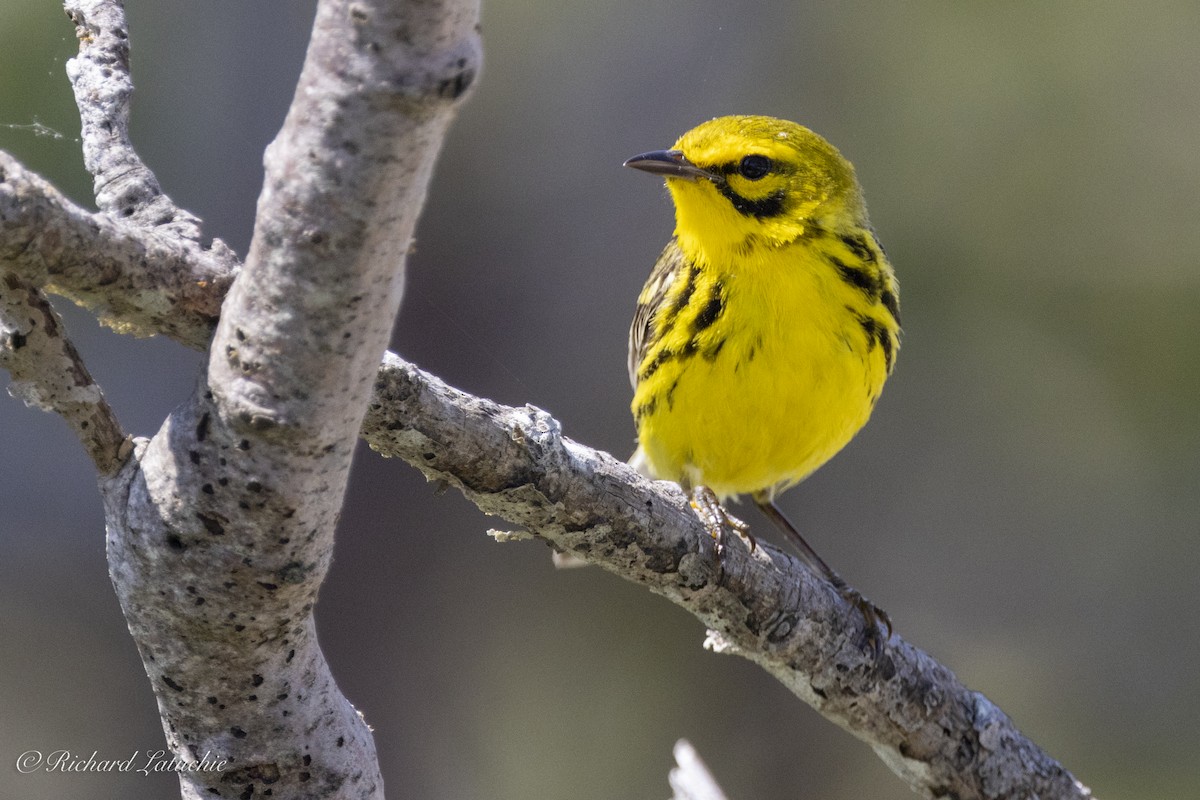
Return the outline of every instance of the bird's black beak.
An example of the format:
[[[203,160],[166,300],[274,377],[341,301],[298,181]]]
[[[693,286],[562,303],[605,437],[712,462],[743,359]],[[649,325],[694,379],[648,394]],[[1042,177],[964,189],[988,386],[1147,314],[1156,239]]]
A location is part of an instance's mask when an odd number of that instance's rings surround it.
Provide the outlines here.
[[[717,180],[718,176],[693,164],[679,150],[657,150],[634,156],[625,161],[623,166],[629,167],[653,174],[692,180],[702,179]]]

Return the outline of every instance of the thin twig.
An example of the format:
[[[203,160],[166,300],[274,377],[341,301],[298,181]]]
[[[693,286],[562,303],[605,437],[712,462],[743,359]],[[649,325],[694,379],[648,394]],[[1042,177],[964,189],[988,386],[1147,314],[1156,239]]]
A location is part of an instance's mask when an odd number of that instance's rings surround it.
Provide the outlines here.
[[[24,282],[13,272],[4,271],[0,273],[0,365],[8,370],[14,380],[8,391],[29,405],[60,415],[72,428],[102,477],[114,474],[129,453],[126,437],[113,411],[89,373],[78,352],[67,337],[61,320],[41,290]]]
[[[79,55],[67,61],[66,68],[81,116],[81,131],[85,168],[94,176],[94,191],[99,211],[144,228],[162,227],[181,239],[198,242],[201,236],[199,219],[176,206],[164,193],[156,178],[134,149],[128,131],[129,108],[133,90],[128,32],[121,3],[110,0],[67,0],[64,4],[67,15],[76,26],[76,35],[80,43]]]
[[[669,774],[669,782],[673,791],[672,800],[726,800],[726,796],[692,745],[687,740],[679,740],[673,750],[677,765]]]

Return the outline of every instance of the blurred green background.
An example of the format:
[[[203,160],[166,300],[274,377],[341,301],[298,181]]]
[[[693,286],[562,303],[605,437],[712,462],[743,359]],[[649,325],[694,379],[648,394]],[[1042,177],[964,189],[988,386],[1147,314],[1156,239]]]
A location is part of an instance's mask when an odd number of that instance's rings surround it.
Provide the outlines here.
[[[859,168],[875,225],[900,275],[906,332],[900,362],[871,424],[844,452],[783,503],[824,557],[891,614],[899,631],[993,700],[1102,798],[1195,798],[1200,781],[1200,417],[1200,223],[1200,47],[1197,3],[638,3],[515,1],[484,6],[485,74],[447,141],[420,229],[393,347],[455,385],[509,404],[533,403],[554,413],[572,438],[626,457],[633,447],[624,347],[634,299],[673,222],[662,186],[619,165],[716,114],[764,113],[798,120],[830,138]],[[691,738],[732,798],[907,798],[911,793],[863,745],[821,719],[747,661],[702,652],[703,627],[679,609],[596,569],[555,572],[541,544],[496,544],[482,532],[494,524],[453,493],[438,496],[411,467],[363,451],[356,465],[332,570],[317,612],[323,645],[341,685],[374,728],[390,798],[664,798],[673,740]],[[101,510],[90,465],[60,420],[0,395],[0,796],[28,798],[172,797],[178,787],[170,776],[17,774],[15,757],[30,748],[117,757],[162,746],[155,704],[107,578]],[[170,195],[242,254],[249,243],[264,148],[281,124],[303,56],[313,3],[129,2],[135,82],[134,139]],[[54,1],[6,0],[0,7],[0,145],[86,204],[90,195],[64,63],[75,50],[73,30]],[[129,430],[148,436],[192,387],[201,357],[168,341],[121,338],[67,307],[68,327]]]

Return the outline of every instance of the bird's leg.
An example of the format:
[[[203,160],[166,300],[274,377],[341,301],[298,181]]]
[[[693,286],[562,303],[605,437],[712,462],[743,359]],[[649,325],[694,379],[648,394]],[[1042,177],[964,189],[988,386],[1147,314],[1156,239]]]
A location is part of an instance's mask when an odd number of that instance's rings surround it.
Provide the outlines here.
[[[860,611],[866,624],[868,640],[877,660],[882,653],[883,644],[892,636],[892,625],[888,614],[846,583],[814,550],[766,493],[756,493],[753,498],[760,509],[786,536],[809,566],[818,572],[834,587],[845,600]]]
[[[728,534],[731,530],[747,539],[751,553],[756,549],[756,542],[747,523],[729,513],[720,503],[716,495],[709,487],[701,485],[692,488],[689,492],[690,504],[709,532],[717,542],[716,555],[719,559],[724,550]]]

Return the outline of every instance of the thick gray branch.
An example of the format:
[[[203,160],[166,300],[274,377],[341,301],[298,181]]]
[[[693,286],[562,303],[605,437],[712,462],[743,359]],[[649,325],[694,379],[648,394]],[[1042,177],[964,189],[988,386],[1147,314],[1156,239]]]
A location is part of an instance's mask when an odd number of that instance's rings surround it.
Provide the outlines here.
[[[184,762],[223,759],[225,769],[180,773],[183,797],[252,796],[382,798],[382,784],[370,730],[337,688],[317,644],[311,610],[328,568],[354,444],[401,296],[404,259],[437,152],[454,111],[479,67],[476,0],[395,3],[390,0],[321,0],[300,82],[282,130],[269,149],[250,254],[225,297],[202,384],[115,478],[102,481],[111,577],[154,689],[170,749]],[[85,163],[95,176],[100,211],[123,219],[104,233],[175,244],[166,256],[208,263],[179,271],[189,277],[212,274],[202,294],[218,302],[233,270],[226,252],[199,248],[197,220],[173,207],[130,147],[126,127],[129,92],[128,41],[120,4],[111,0],[72,0],[71,16],[80,31],[81,51],[69,68],[84,122]],[[198,331],[216,318],[214,304],[176,330],[177,338],[196,344]],[[146,274],[125,274],[131,285],[146,286]],[[79,295],[77,280],[69,276],[62,291]],[[39,237],[37,225],[24,236],[32,243]]]

